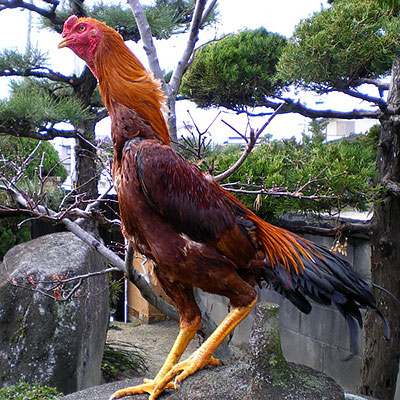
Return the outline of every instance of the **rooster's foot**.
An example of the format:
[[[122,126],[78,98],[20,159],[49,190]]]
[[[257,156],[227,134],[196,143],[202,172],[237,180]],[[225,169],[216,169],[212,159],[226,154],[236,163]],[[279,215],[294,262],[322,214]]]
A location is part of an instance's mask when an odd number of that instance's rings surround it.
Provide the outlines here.
[[[148,400],[152,400],[157,398],[159,394],[153,395],[157,387],[158,389],[159,384],[158,380],[148,379],[144,379],[143,384],[131,387],[129,387],[116,391],[108,400],[113,400],[125,397],[126,396],[137,394],[147,393],[150,395]],[[164,389],[178,389],[173,382],[171,382],[166,385]]]
[[[221,365],[221,361],[211,356],[205,356],[200,353],[195,352],[187,359],[173,366],[167,374],[160,381],[152,394],[149,398],[149,400],[153,400],[157,398],[164,390],[170,387],[171,384],[174,389],[178,389],[181,382],[189,376],[202,369],[207,366],[217,366]]]

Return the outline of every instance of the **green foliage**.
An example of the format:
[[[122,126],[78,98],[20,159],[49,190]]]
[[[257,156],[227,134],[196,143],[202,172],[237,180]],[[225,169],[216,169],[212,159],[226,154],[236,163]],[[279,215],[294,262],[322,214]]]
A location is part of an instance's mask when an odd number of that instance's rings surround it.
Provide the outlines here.
[[[193,62],[183,77],[181,88],[181,94],[185,97],[194,101],[201,107],[222,106],[231,109],[239,109],[245,106],[257,106],[266,96],[279,94],[284,84],[282,80],[276,79],[276,67],[282,51],[286,44],[286,40],[280,35],[267,32],[264,28],[254,30],[247,30],[227,37],[219,41],[211,43],[201,48],[196,52]]]
[[[3,169],[0,160],[0,169],[7,175],[13,174],[15,172],[10,166],[11,163],[21,164],[22,161],[28,157],[39,143],[41,144],[32,160],[25,170],[26,177],[32,180],[37,172],[43,156],[42,171],[43,177],[46,176],[59,177],[62,183],[67,177],[67,171],[61,163],[57,152],[49,142],[39,141],[35,139],[18,137],[4,136],[0,136],[0,158],[7,161],[4,166],[5,170]]]
[[[167,39],[176,33],[185,31],[188,27],[193,13],[194,3],[192,0],[157,0],[151,5],[143,7],[154,37],[158,39]],[[108,25],[113,27],[125,36],[137,41],[141,38],[130,8],[125,6],[117,5],[109,5],[102,2],[95,5],[89,12],[90,16],[103,21]],[[211,20],[215,20],[215,14],[212,13]]]
[[[98,2],[100,3],[95,4],[89,12],[90,16],[94,18],[104,22],[108,25],[113,27],[120,33],[128,36],[136,41],[140,39],[140,35],[137,26],[133,17],[132,12],[129,7],[121,7],[121,5],[111,4],[107,5],[102,2]]]
[[[309,124],[308,129],[309,127],[309,133],[310,133],[313,140],[314,141],[319,141],[322,143],[325,139],[325,134],[326,128],[329,122],[329,120],[321,118],[317,118],[312,120]]]
[[[31,239],[30,227],[30,223],[24,223],[18,230],[18,225],[22,220],[22,218],[12,217],[6,218],[0,218],[0,260],[2,260],[7,251],[16,245],[27,241]]]
[[[146,17],[148,20],[154,36],[160,39],[168,39],[173,34],[179,31],[183,31],[188,27],[193,11],[193,2],[189,1],[163,0],[156,0],[154,6],[149,7],[145,7]]]
[[[23,75],[25,71],[32,69],[40,69],[46,64],[47,60],[47,56],[38,49],[31,49],[29,52],[21,53],[19,51],[11,49],[4,49],[0,55],[0,74],[3,76],[8,74],[12,72],[17,72]]]
[[[283,52],[278,65],[279,76],[284,80],[295,83],[303,88],[323,92],[331,88],[341,89],[358,86],[361,78],[376,78],[389,72],[393,61],[398,56],[399,47],[400,21],[392,11],[382,8],[376,0],[335,0],[331,8],[324,10],[301,22],[297,27],[291,40]]]
[[[146,371],[148,368],[143,351],[136,346],[126,342],[118,341],[114,341],[110,342],[107,342],[104,349],[102,364],[103,377],[108,381],[118,380],[137,372]]]
[[[38,127],[42,127],[48,124],[53,124],[61,122],[68,122],[75,125],[81,122],[91,120],[93,117],[88,109],[83,109],[81,103],[76,97],[70,96],[62,96],[58,97],[53,91],[55,85],[43,80],[28,78],[21,81],[14,81],[11,85],[11,94],[9,99],[0,101],[0,117],[5,123],[18,121],[22,125],[29,125],[34,131]]]
[[[107,5],[104,3],[97,3],[89,12],[91,17],[95,18],[104,22],[115,29],[125,37],[136,41],[140,40],[140,34],[130,8],[125,6],[121,8],[121,5]],[[159,6],[151,6],[145,7],[145,13],[153,34],[155,38],[162,39],[169,38],[180,26],[178,19],[173,8],[172,8],[167,5],[162,4]]]
[[[157,0],[151,5],[143,6],[146,16],[152,31],[153,36],[159,39],[169,39],[173,34],[184,32],[189,26],[194,7],[194,0]],[[91,7],[85,7],[87,15],[104,22],[118,31],[126,40],[130,39],[136,41],[140,40],[140,35],[134,18],[131,9],[123,3],[117,4],[108,4],[104,1],[100,1]],[[42,18],[42,26],[62,32],[62,24],[54,25],[48,18]],[[62,22],[72,14],[71,7],[65,7],[56,12]],[[213,12],[208,19],[208,23],[212,22],[216,19],[217,13]]]
[[[109,295],[110,303],[111,307],[112,307],[117,304],[123,293],[124,288],[124,284],[123,280],[119,279],[119,280],[112,279],[112,275],[110,273],[109,278]]]
[[[319,134],[312,137],[303,137],[303,144],[299,144],[295,139],[265,143],[254,149],[244,165],[229,178],[230,182],[239,182],[263,185],[267,188],[282,189],[294,192],[299,190],[303,196],[318,195],[333,195],[339,197],[334,199],[324,199],[313,201],[297,198],[263,196],[261,206],[257,213],[265,218],[270,218],[288,211],[315,212],[328,212],[333,208],[342,208],[346,206],[351,206],[363,210],[367,209],[376,194],[375,182],[376,178],[375,162],[376,154],[376,135],[369,135],[328,143],[323,143]],[[223,171],[237,159],[242,149],[238,146],[227,146],[215,157],[215,165],[219,171]],[[237,195],[249,208],[254,208],[255,197],[248,195]]]
[[[10,179],[14,176],[26,158],[32,154],[31,161],[23,170],[25,177],[16,185],[31,197],[33,201],[37,200],[39,180],[38,174],[40,164],[42,171],[42,177],[46,178],[45,185],[45,193],[41,194],[41,201],[44,201],[51,208],[57,209],[61,199],[65,194],[58,188],[57,184],[65,180],[67,176],[67,171],[60,162],[57,152],[49,142],[39,141],[35,139],[6,136],[0,136],[0,174]],[[18,229],[18,224],[24,219],[21,217],[9,217],[5,218],[0,218],[0,259],[2,259],[7,251],[17,244],[27,241],[31,239],[30,232],[31,227],[30,223],[25,223]],[[10,204],[10,200],[4,191],[0,191],[0,204]],[[35,154],[33,152],[39,142],[40,145]],[[55,185],[54,178],[58,178]]]
[[[400,4],[399,0],[378,0],[378,4],[382,7],[386,9],[388,9],[396,13],[399,13],[400,11]]]
[[[31,384],[20,381],[19,383],[15,385],[2,387],[0,390],[0,400],[7,400],[11,399],[16,400],[56,400],[62,397],[62,393],[58,392],[55,388],[53,388],[46,386],[42,386],[36,382]]]

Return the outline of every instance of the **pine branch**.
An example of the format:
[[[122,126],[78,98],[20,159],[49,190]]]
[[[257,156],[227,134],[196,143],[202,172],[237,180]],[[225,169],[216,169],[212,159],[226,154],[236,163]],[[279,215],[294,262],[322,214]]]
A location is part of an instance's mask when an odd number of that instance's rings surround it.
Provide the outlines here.
[[[32,49],[26,53],[22,53],[16,50],[4,49],[0,55],[0,76],[8,77],[12,76],[31,77],[45,78],[55,82],[61,82],[71,84],[71,80],[73,77],[63,75],[54,71],[46,66],[47,56],[37,49]]]
[[[357,90],[347,89],[343,89],[339,91],[341,92],[355,98],[372,103],[376,104],[380,109],[384,111],[387,107],[387,102],[380,98],[375,97],[367,95],[362,93]]]
[[[358,86],[364,84],[369,84],[373,85],[378,88],[379,91],[381,92],[389,90],[389,83],[385,83],[374,79],[366,78],[361,78],[357,80],[352,83],[356,86]]]
[[[78,130],[61,130],[53,128],[42,127],[36,128],[31,126],[31,124],[27,123],[22,119],[18,120],[0,119],[0,134],[4,134],[9,135],[16,137],[26,137],[41,140],[51,140],[57,137],[72,138],[77,138]]]
[[[43,67],[38,68],[26,69],[22,71],[18,71],[17,69],[10,68],[7,70],[0,71],[0,76],[7,77],[15,76],[26,77],[46,78],[54,82],[60,82],[68,84],[73,84],[75,81],[75,77],[71,76],[66,76],[62,74],[55,72],[49,68]]]
[[[327,118],[350,119],[362,119],[366,118],[377,119],[382,115],[382,112],[378,110],[374,111],[370,111],[360,110],[355,109],[351,111],[346,111],[344,112],[327,109],[323,110],[318,110],[310,108],[299,102],[286,98],[280,98],[281,101],[285,101],[286,105],[281,111],[282,114],[289,113],[296,113],[306,117],[313,118]],[[281,102],[279,103],[266,99],[258,105],[263,106],[276,110],[280,106]],[[248,116],[259,116],[259,114],[254,114],[247,112]],[[243,112],[243,110],[237,110],[235,111]]]
[[[0,0],[0,11],[7,9],[11,9],[18,8],[26,9],[34,12],[50,20],[53,24],[58,25],[62,24],[63,20],[56,15],[56,9],[59,4],[59,0],[44,0],[44,2],[49,4],[52,6],[48,8],[41,8],[37,6],[30,2],[26,2],[22,0]]]
[[[294,232],[313,234],[332,237],[337,235],[338,233],[350,235],[366,238],[370,238],[373,234],[376,227],[376,224],[374,220],[363,222],[354,222],[343,220],[335,220],[324,218],[316,218],[310,215],[302,216],[298,216],[290,215],[289,219],[284,216],[279,218],[277,222],[279,226]]]

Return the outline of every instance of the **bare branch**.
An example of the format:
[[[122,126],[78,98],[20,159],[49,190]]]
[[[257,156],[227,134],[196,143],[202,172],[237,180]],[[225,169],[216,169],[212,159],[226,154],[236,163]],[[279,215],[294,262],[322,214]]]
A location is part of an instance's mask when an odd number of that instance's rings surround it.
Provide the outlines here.
[[[194,50],[195,45],[198,39],[198,34],[201,24],[203,20],[203,14],[207,0],[197,0],[195,4],[195,8],[189,30],[189,36],[187,42],[186,47],[178,64],[173,73],[169,84],[170,90],[169,95],[175,98],[181,83],[182,76],[186,69],[191,56]]]
[[[205,24],[207,19],[216,5],[217,1],[218,0],[212,0],[207,7],[204,12],[201,19],[199,26],[200,29],[202,29]]]
[[[246,144],[248,141],[248,139],[246,135],[241,133],[242,132],[240,132],[234,127],[230,124],[224,120],[221,120],[222,122],[230,128],[238,135],[244,140],[245,140]]]
[[[84,281],[95,276],[101,276],[115,271],[119,271],[119,268],[111,267],[100,271],[90,272],[83,274],[70,277],[66,276],[59,276],[58,274],[54,274],[51,281],[42,280],[38,281],[30,274],[26,279],[29,284],[24,284],[21,279],[17,280],[11,276],[5,278],[13,286],[31,290],[37,292],[58,302],[64,302],[68,301],[73,297],[81,296],[79,291]],[[71,288],[68,284],[78,282],[73,286]]]
[[[304,233],[315,234],[325,236],[336,236],[339,232],[343,234],[351,235],[359,237],[368,238],[372,236],[376,227],[376,223],[373,220],[365,222],[353,222],[344,220],[335,222],[330,219],[320,218],[316,219],[315,217],[309,215],[303,216],[296,216],[290,215],[289,219],[284,216],[278,219],[279,226],[297,233]]]
[[[168,90],[164,80],[162,71],[159,62],[156,49],[153,41],[151,29],[148,22],[144,11],[141,5],[139,0],[129,0],[128,3],[133,13],[140,35],[144,45],[144,49],[146,53],[149,63],[150,68],[155,78],[160,80],[163,89],[165,93],[168,93]]]
[[[16,185],[25,173],[28,166],[33,160],[34,155],[36,154],[38,150],[41,145],[41,142],[38,142],[38,143],[29,155],[22,162],[16,173],[12,179],[11,182],[12,185]]]
[[[251,129],[250,133],[250,137],[246,147],[239,159],[232,166],[222,173],[214,177],[215,180],[218,181],[225,179],[234,173],[244,162],[250,153],[253,149],[258,139],[263,132],[273,119],[282,109],[285,105],[285,103],[281,103],[270,117],[262,127],[255,133]]]
[[[315,194],[311,195],[304,195],[300,192],[296,190],[292,191],[288,191],[287,189],[274,189],[258,188],[254,190],[250,190],[241,188],[233,188],[231,184],[221,184],[228,192],[237,193],[253,195],[257,195],[261,194],[273,197],[286,197],[306,200],[315,201],[330,199],[340,199],[340,196],[334,195],[319,195]],[[243,186],[243,184],[235,183],[235,185]]]

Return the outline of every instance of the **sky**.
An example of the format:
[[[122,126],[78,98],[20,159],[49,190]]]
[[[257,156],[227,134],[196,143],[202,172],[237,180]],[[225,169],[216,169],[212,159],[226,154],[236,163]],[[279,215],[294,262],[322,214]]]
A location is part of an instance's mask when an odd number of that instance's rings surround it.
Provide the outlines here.
[[[197,45],[228,33],[240,31],[246,28],[255,29],[261,26],[265,27],[268,31],[279,33],[285,36],[290,37],[297,23],[323,7],[327,7],[327,1],[315,0],[300,1],[296,0],[281,0],[277,2],[269,0],[248,0],[244,2],[236,0],[219,0],[219,23],[201,34]],[[56,49],[61,37],[51,32],[38,28],[38,19],[34,15],[34,24],[31,35],[31,41],[33,46],[37,45],[44,51],[48,53],[50,67],[59,72],[66,74],[82,69],[84,64],[75,57],[69,49]],[[24,51],[26,45],[28,12],[15,9],[0,11],[0,49],[7,48],[17,48]],[[294,114],[276,117],[268,127],[267,132],[272,134],[274,138],[279,139],[295,136],[299,138],[310,120]],[[178,35],[168,40],[156,41],[156,46],[162,70],[169,70],[173,69],[180,57],[185,41],[185,35]],[[190,122],[187,110],[191,112],[200,129],[205,130],[218,113],[217,109],[199,110],[192,102],[184,101],[177,104],[178,128],[183,126],[183,121]],[[239,131],[244,132],[248,123],[247,116],[238,116],[224,110],[210,129],[214,141],[223,142],[229,136],[236,135],[220,121],[224,118]],[[355,107],[361,107],[359,103],[340,97],[330,96],[328,100],[325,96],[317,97],[308,93],[299,93],[297,98],[311,106],[324,108],[335,102],[335,109],[351,109]],[[147,60],[140,41],[138,44],[128,43],[131,49],[146,66]],[[0,78],[0,98],[4,98],[7,94],[9,80],[5,78]],[[254,129],[264,125],[267,117],[251,118],[251,124]],[[109,124],[106,120],[99,128],[97,133],[101,136],[109,134]]]

